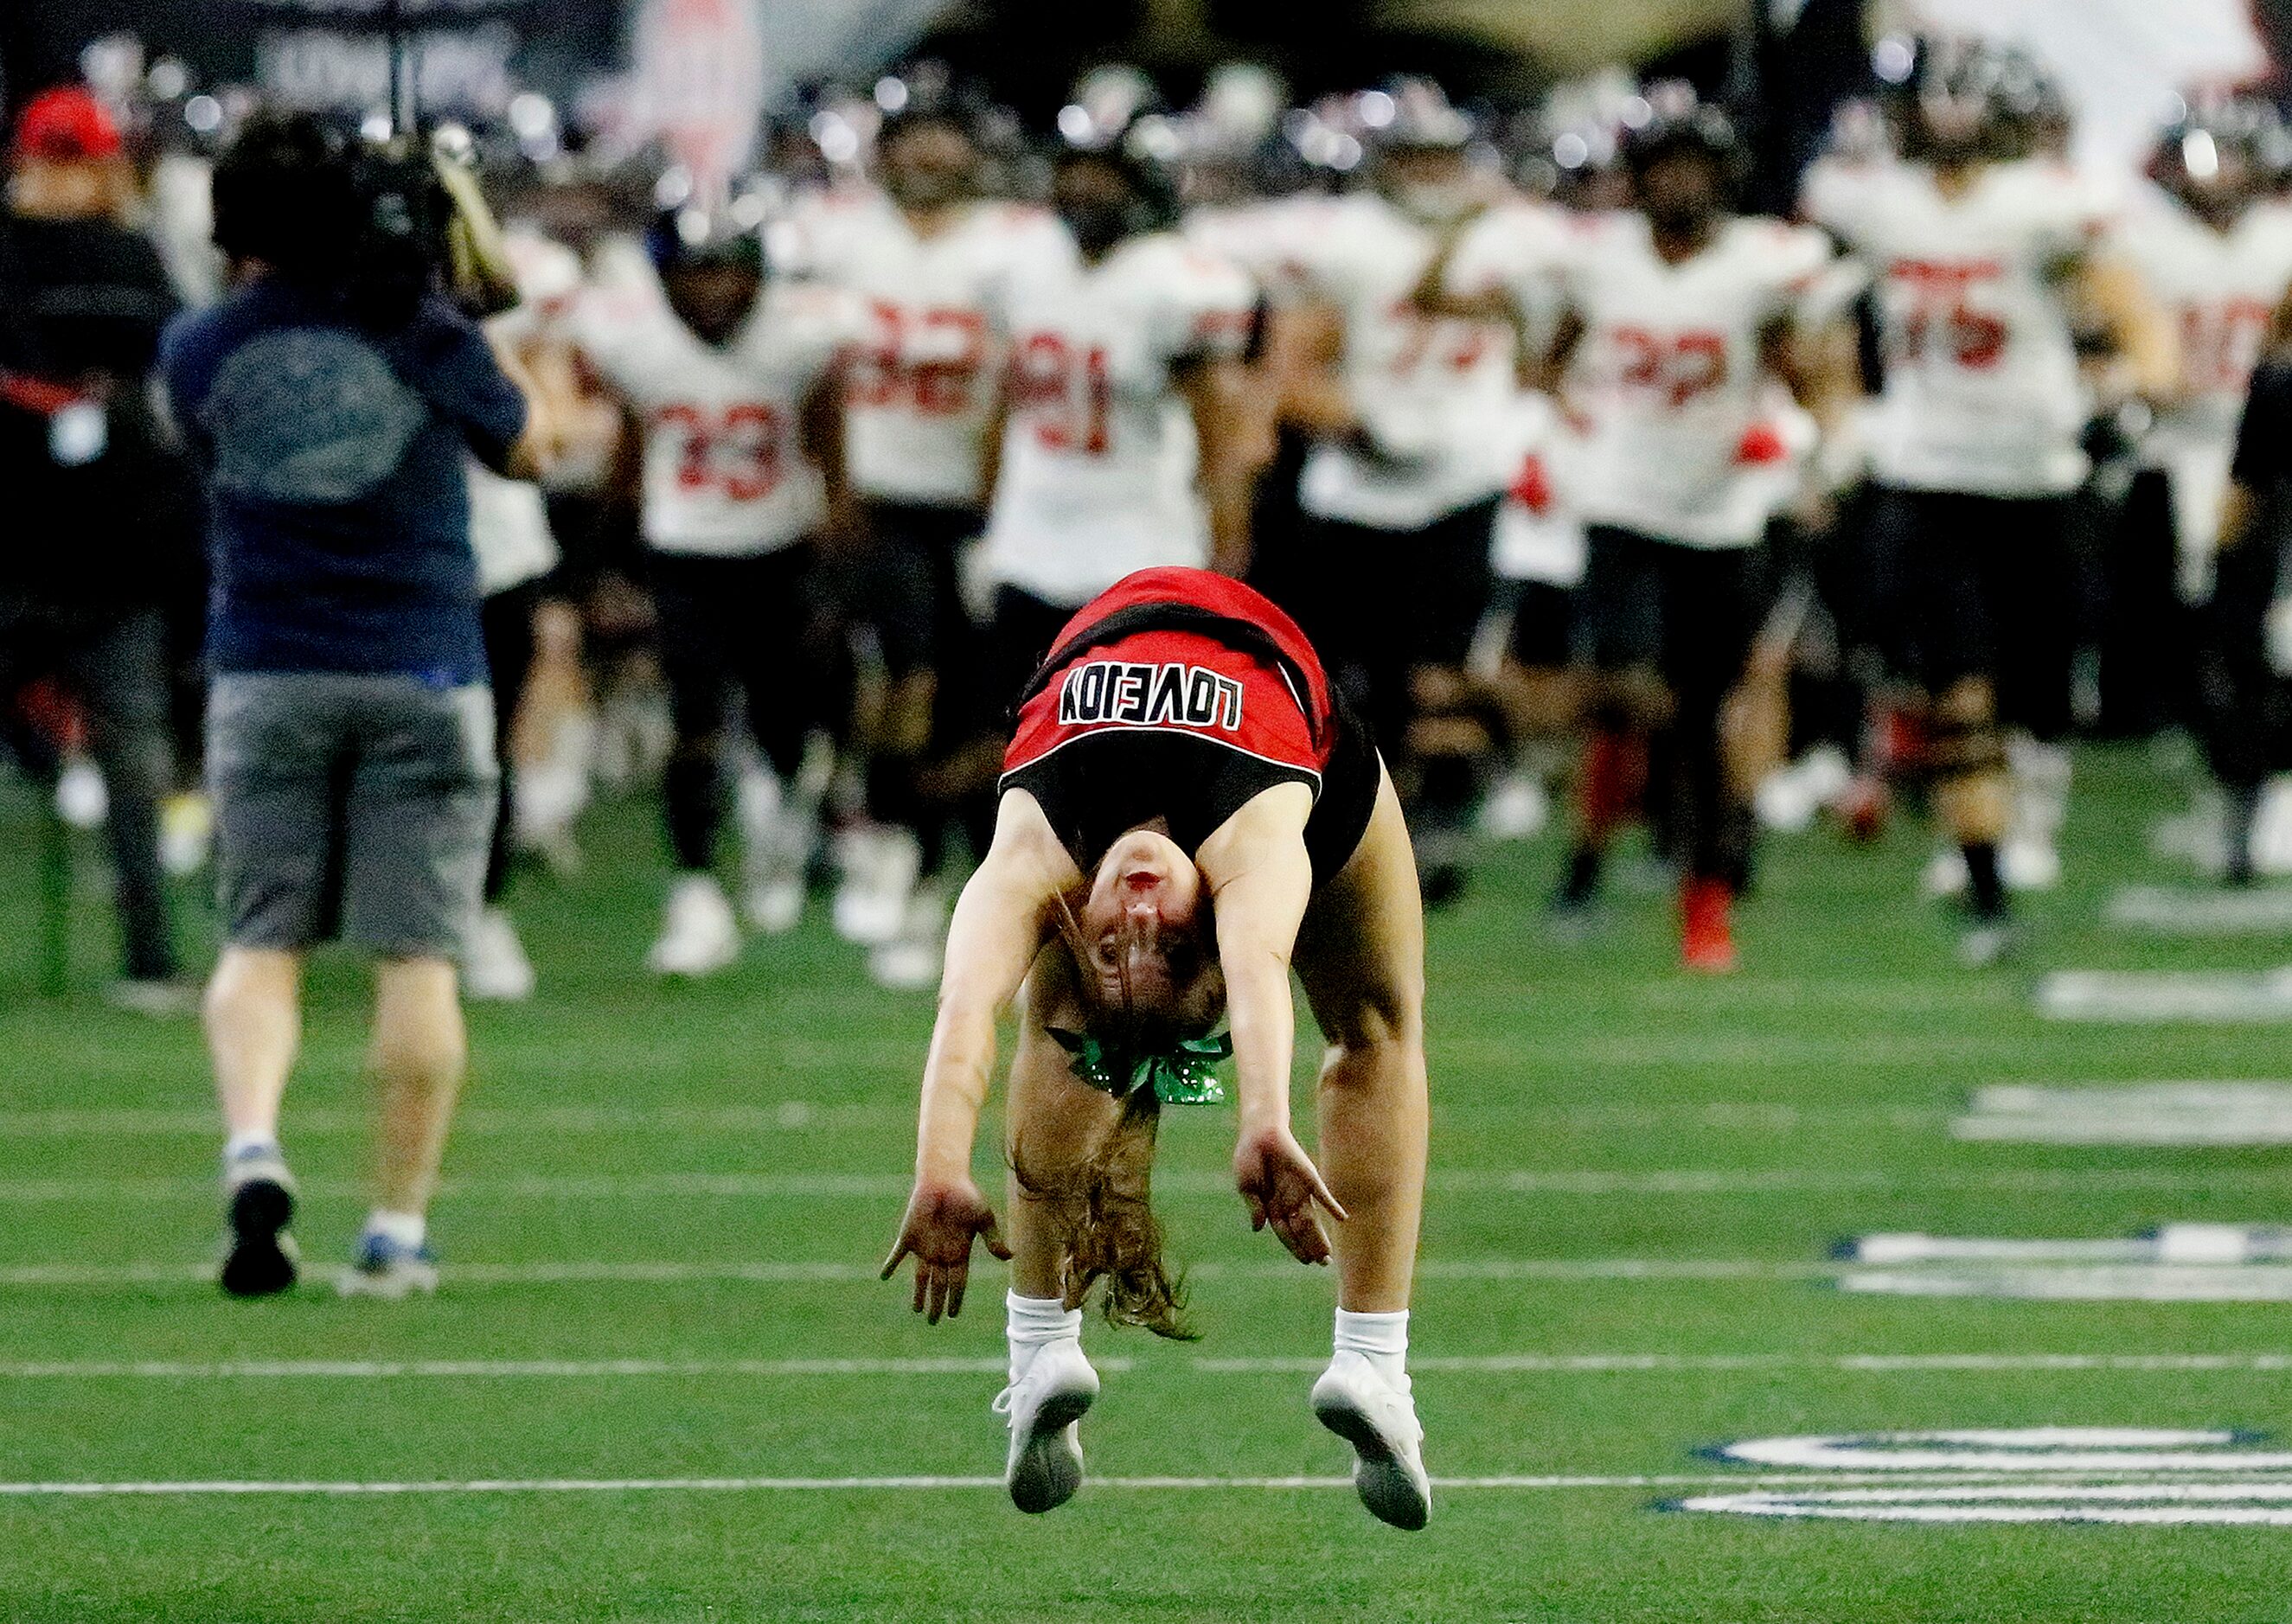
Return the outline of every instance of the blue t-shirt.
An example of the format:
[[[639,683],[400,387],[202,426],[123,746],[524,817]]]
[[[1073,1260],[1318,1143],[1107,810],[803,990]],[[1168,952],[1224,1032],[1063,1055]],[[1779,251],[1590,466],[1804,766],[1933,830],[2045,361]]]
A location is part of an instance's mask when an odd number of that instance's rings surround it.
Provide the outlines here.
[[[212,309],[178,319],[164,337],[161,362],[174,415],[208,476],[213,572],[206,654],[212,669],[224,672],[320,671],[412,674],[441,687],[484,680],[479,585],[470,540],[465,455],[499,467],[524,430],[526,406],[474,325],[440,299],[428,299],[403,328],[380,335],[359,328],[331,297],[266,276]]]

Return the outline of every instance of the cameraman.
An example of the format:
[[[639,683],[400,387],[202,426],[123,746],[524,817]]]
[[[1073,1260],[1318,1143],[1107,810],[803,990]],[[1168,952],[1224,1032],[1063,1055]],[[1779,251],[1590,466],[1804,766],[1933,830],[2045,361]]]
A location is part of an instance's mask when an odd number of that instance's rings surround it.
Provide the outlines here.
[[[171,780],[164,609],[195,563],[196,496],[149,403],[147,388],[162,331],[177,303],[152,245],[120,220],[133,188],[118,126],[85,89],[60,87],[32,99],[20,116],[11,143],[7,208],[0,216],[0,480],[13,519],[0,554],[0,721],[36,772],[53,771],[55,744],[7,723],[21,691],[43,679],[59,681],[85,713],[89,746],[105,781],[125,963],[113,1001],[151,1014],[188,1013],[191,995],[181,984],[158,855],[158,804]]]
[[[469,454],[500,471],[530,471],[526,403],[473,323],[439,292],[452,207],[429,165],[338,138],[303,116],[252,122],[214,172],[215,240],[230,262],[231,293],[169,330],[162,360],[174,414],[206,471],[211,511],[208,750],[227,945],[206,996],[206,1025],[228,1133],[223,1184],[232,1241],[221,1282],[234,1296],[284,1290],[297,1272],[287,1226],[295,1189],[276,1138],[278,1105],[297,1045],[301,966],[312,945],[340,935],[377,961],[373,1066],[381,1093],[375,1199],[343,1291],[391,1297],[435,1289],[424,1218],[467,1049],[453,960],[480,900],[497,773],[463,459]]]

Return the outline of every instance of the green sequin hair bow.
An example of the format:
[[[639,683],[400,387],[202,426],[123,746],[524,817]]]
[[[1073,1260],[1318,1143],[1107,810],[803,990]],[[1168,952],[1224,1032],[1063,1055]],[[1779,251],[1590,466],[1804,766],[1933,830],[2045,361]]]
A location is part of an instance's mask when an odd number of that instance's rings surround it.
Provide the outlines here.
[[[1150,1085],[1161,1103],[1175,1105],[1216,1105],[1225,1102],[1226,1090],[1214,1071],[1216,1063],[1232,1055],[1231,1034],[1180,1041],[1171,1049],[1132,1053],[1111,1047],[1088,1033],[1051,1027],[1050,1034],[1073,1058],[1073,1073],[1085,1083],[1121,1098]]]

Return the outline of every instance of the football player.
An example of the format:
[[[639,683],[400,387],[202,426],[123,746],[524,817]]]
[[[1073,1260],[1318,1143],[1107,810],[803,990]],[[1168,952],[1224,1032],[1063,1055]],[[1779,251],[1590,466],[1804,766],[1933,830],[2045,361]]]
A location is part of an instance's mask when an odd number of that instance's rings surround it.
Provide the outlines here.
[[[1999,848],[2018,823],[2012,868],[2022,883],[2049,884],[2059,872],[2053,843],[2067,794],[2070,673],[2076,632],[2068,505],[2089,467],[2080,439],[2093,400],[2079,365],[2079,331],[2093,332],[2117,367],[2102,383],[2110,392],[2169,392],[2175,380],[2172,336],[2127,267],[2098,252],[2109,201],[2061,164],[2027,159],[2011,141],[2019,72],[2013,59],[1980,44],[1927,40],[1901,99],[1902,164],[1817,168],[1802,197],[1805,212],[1858,252],[1876,275],[1884,391],[1870,421],[1872,470],[1879,488],[1870,543],[1893,576],[1895,655],[1928,699],[1925,754],[1940,814],[1957,846],[1972,915],[1960,950],[1969,962],[1992,962],[2012,941]]]
[[[809,733],[836,720],[840,690],[820,633],[815,573],[821,535],[851,523],[843,471],[842,358],[863,334],[858,301],[843,291],[766,277],[760,238],[689,211],[663,217],[648,235],[650,265],[624,253],[569,313],[581,352],[625,402],[640,438],[642,519],[675,737],[665,779],[667,833],[677,872],[648,963],[659,975],[701,977],[727,968],[738,953],[739,922],[714,871],[723,778],[722,751],[732,692],[742,691],[749,730],[784,787],[748,857],[747,917],[757,929],[778,934],[799,919],[815,818],[795,793]]]
[[[1568,401],[1591,425],[1576,493],[1588,533],[1577,652],[1590,669],[1590,726],[1580,826],[1559,903],[1572,911],[1591,903],[1607,839],[1624,807],[1617,768],[1638,741],[1662,731],[1683,876],[1679,900],[1683,964],[1710,973],[1734,968],[1731,907],[1746,878],[1751,828],[1747,763],[1730,760],[1721,727],[1763,613],[1755,559],[1770,521],[1794,490],[1796,400],[1832,417],[1848,393],[1814,306],[1834,255],[1820,232],[1731,212],[1740,155],[1731,122],[1683,93],[1625,138],[1621,150],[1635,208],[1590,225],[1563,272],[1566,310],[1555,354]]]
[[[951,756],[987,731],[1001,696],[975,692],[974,629],[964,602],[957,567],[960,550],[982,532],[987,438],[1002,355],[989,312],[1014,267],[1068,260],[1073,250],[1046,212],[981,196],[982,158],[967,111],[953,99],[916,90],[880,127],[876,188],[825,192],[798,216],[810,269],[864,298],[869,330],[846,379],[844,461],[863,527],[861,548],[846,575],[853,615],[875,631],[891,684],[866,767],[870,821],[849,834],[835,922],[846,937],[873,945],[871,969],[892,985],[927,985],[937,974],[936,937],[944,905],[929,882],[947,856]]]

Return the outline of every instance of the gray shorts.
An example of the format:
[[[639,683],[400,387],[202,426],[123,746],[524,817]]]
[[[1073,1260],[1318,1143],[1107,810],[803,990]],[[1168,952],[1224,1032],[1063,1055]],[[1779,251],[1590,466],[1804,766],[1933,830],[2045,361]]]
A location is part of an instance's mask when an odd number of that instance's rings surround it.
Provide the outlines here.
[[[222,674],[214,681],[206,712],[207,776],[214,805],[219,900],[230,945],[295,951],[338,937],[387,958],[456,957],[480,902],[498,784],[490,692],[482,686],[438,690],[409,677],[322,672]]]

